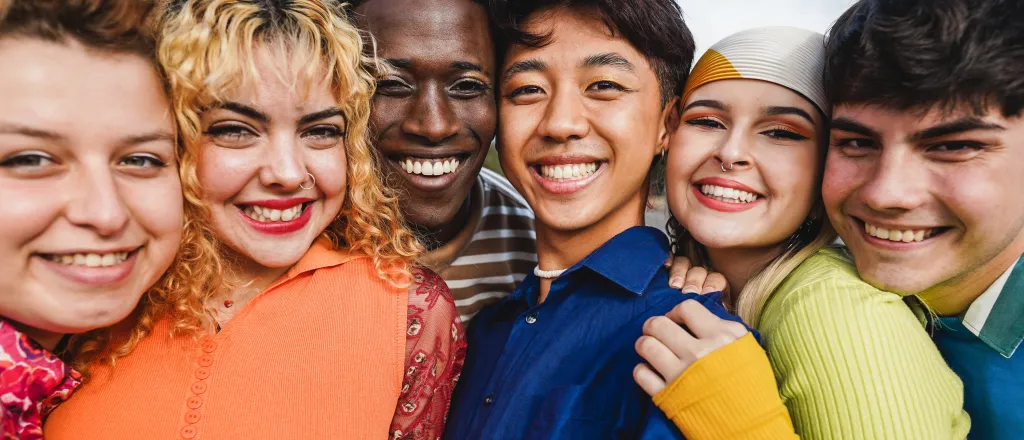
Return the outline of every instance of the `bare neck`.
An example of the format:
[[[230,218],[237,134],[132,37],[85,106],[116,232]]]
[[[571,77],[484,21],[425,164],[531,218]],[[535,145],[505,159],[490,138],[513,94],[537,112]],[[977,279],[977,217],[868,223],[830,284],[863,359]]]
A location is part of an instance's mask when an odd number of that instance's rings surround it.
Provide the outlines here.
[[[934,312],[940,316],[955,316],[966,312],[973,302],[979,297],[1007,270],[1024,254],[1024,232],[1016,240],[1001,253],[988,262],[964,275],[936,285],[916,295]]]
[[[733,310],[738,300],[740,295],[751,277],[777,257],[781,250],[778,246],[767,248],[706,248],[710,262],[713,271],[720,273],[725,277],[728,283],[728,288],[725,297],[725,301]]]

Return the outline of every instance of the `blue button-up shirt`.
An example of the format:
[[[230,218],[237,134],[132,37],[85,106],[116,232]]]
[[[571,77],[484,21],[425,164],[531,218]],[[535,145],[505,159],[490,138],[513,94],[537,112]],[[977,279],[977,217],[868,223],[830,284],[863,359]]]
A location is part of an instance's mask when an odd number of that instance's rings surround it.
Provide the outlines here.
[[[553,281],[547,299],[538,305],[539,279],[531,273],[509,297],[479,313],[469,328],[467,360],[450,409],[445,438],[450,440],[475,439],[659,439],[683,438],[677,428],[654,406],[650,397],[633,381],[632,370],[642,360],[633,348],[648,317],[663,315],[685,299],[697,299],[718,316],[739,322],[720,305],[720,294],[704,295],[682,294],[668,285],[668,272],[663,265],[670,253],[667,239],[658,229],[635,227],[622,232]]]

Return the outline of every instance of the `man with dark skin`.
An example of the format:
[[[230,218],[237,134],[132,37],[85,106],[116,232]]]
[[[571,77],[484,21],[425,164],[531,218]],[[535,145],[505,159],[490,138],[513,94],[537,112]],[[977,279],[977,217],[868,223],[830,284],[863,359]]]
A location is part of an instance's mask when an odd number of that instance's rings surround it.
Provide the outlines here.
[[[429,251],[420,261],[441,275],[451,288],[464,321],[482,307],[510,293],[536,263],[532,212],[514,189],[499,175],[482,168],[496,128],[495,77],[495,53],[485,5],[469,0],[368,0],[355,3],[355,20],[376,39],[377,56],[391,66],[379,75],[370,121],[389,184],[400,189],[402,211]]]

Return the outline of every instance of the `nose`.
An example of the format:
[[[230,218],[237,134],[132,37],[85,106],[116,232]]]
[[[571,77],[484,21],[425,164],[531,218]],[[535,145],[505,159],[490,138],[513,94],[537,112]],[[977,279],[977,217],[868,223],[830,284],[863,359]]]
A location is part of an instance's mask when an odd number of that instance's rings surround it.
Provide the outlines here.
[[[723,168],[730,171],[735,170],[743,170],[748,169],[753,166],[754,161],[750,153],[750,145],[752,141],[740,130],[733,130],[724,140],[715,153],[715,157]]]
[[[572,93],[555,91],[555,93],[544,112],[543,117],[538,126],[537,131],[539,135],[559,143],[582,139],[589,134],[590,126],[586,113],[586,109],[582,102],[582,95]]]
[[[867,180],[860,188],[859,192],[860,198],[868,208],[881,213],[898,213],[908,211],[921,206],[929,196],[925,182],[928,177],[924,169],[915,162],[913,153],[904,149],[890,149],[880,154]]]
[[[128,208],[118,189],[113,173],[105,163],[94,166],[84,165],[80,170],[78,180],[67,189],[70,198],[65,215],[69,222],[79,227],[89,229],[103,237],[111,237],[120,233],[127,227],[130,217]]]
[[[441,144],[461,131],[462,126],[453,109],[449,96],[445,92],[441,84],[424,86],[415,96],[410,114],[403,120],[401,127],[404,133],[421,139],[432,145]]]
[[[264,157],[264,162],[260,170],[259,177],[261,184],[270,188],[279,188],[285,190],[297,190],[308,178],[304,158],[300,150],[302,146],[297,136],[292,133],[281,133],[271,137],[267,153]]]

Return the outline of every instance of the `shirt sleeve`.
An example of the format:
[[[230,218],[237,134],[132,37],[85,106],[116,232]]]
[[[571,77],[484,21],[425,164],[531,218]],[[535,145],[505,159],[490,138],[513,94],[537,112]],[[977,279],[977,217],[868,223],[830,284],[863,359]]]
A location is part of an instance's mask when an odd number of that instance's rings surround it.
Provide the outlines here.
[[[661,392],[654,396],[654,402],[685,435],[688,440],[714,439],[759,440],[790,440],[797,439],[789,414],[778,393],[775,379],[768,358],[751,333],[740,339],[698,360]]]
[[[772,367],[780,384],[779,391],[792,416],[796,430],[803,439],[963,439],[970,425],[963,410],[963,385],[948,367],[918,319],[898,295],[877,290],[864,282],[828,277],[795,288],[787,292],[779,291],[766,308],[761,326]]]
[[[465,358],[466,338],[450,291],[444,281],[436,274],[426,269],[413,268],[414,282],[409,291],[405,373],[397,408],[390,429],[390,439],[416,440],[425,439],[434,440],[442,436],[452,394],[462,369]]]

